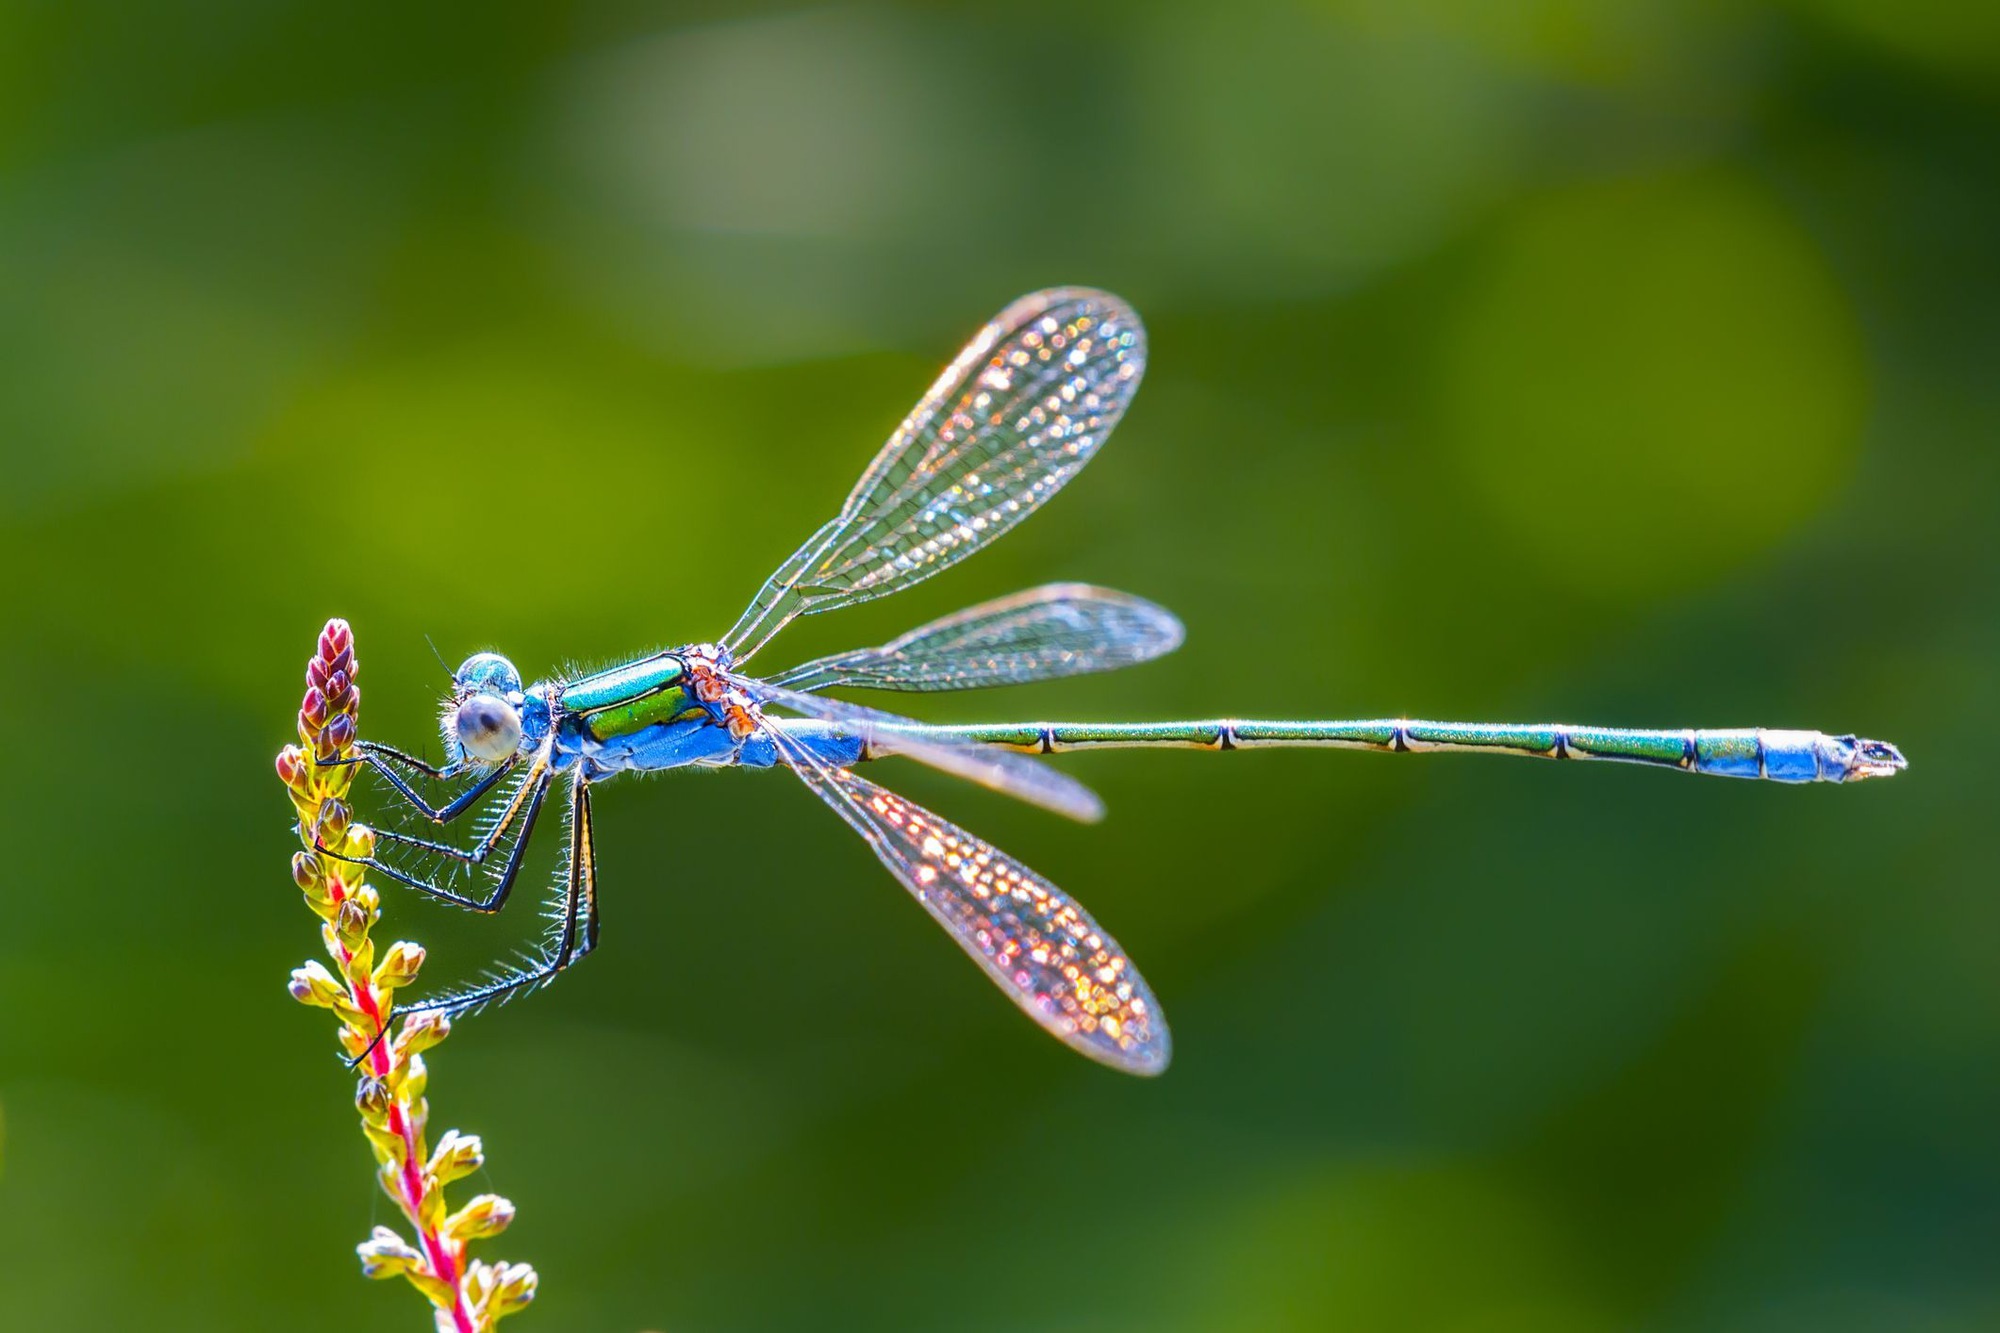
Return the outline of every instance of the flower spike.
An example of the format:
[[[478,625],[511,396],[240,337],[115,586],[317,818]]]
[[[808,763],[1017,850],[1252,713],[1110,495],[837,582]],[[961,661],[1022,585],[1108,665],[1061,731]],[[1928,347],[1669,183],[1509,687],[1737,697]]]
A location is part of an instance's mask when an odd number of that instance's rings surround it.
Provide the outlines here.
[[[379,1226],[356,1249],[365,1276],[376,1279],[404,1278],[431,1302],[440,1333],[490,1333],[501,1319],[524,1308],[534,1299],[539,1279],[531,1265],[470,1260],[469,1244],[500,1234],[514,1217],[514,1204],[494,1194],[478,1195],[450,1213],[444,1187],[482,1168],[486,1154],[480,1137],[447,1130],[433,1152],[426,1143],[428,1070],[421,1054],[445,1039],[451,1027],[442,1014],[417,1015],[391,1036],[395,992],[414,983],[426,958],[422,945],[396,940],[378,955],[372,932],[380,918],[380,900],[357,861],[322,857],[322,846],[361,860],[373,853],[374,835],[354,818],[350,800],[360,696],[353,632],[346,621],[329,620],[310,659],[297,720],[299,743],[281,749],[275,770],[295,808],[304,851],[293,854],[290,873],[306,904],[318,917],[332,969],[314,959],[293,970],[287,988],[300,1003],[332,1012],[339,1020],[338,1044],[360,1077],[354,1098],[363,1131],[378,1161],[378,1179],[417,1239],[414,1245],[390,1227]]]

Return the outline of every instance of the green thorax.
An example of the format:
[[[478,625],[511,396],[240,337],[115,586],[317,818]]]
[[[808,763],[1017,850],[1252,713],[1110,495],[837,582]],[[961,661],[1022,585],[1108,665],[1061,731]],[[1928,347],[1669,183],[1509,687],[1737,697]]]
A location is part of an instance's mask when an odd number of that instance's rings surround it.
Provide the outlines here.
[[[601,741],[627,735],[651,725],[671,721],[700,708],[685,690],[685,664],[680,656],[665,652],[574,681],[563,688],[559,702],[564,712],[579,721],[592,738]]]

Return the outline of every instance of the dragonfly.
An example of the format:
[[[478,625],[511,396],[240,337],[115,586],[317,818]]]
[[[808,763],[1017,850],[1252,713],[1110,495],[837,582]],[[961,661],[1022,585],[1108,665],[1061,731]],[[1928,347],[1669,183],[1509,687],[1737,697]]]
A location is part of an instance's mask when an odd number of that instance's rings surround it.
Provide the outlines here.
[[[955,565],[1028,519],[1097,455],[1133,400],[1147,363],[1146,331],[1127,303],[1099,289],[1039,290],[1008,305],[947,366],[874,458],[838,512],[778,567],[722,638],[651,653],[598,672],[529,683],[505,656],[480,651],[457,668],[442,712],[444,763],[364,739],[344,762],[368,765],[415,814],[402,833],[383,829],[361,864],[409,888],[478,913],[505,907],[551,796],[564,808],[565,845],[549,896],[550,927],[534,953],[476,984],[406,1007],[404,1013],[464,1013],[544,985],[597,949],[599,925],[592,789],[621,774],[716,766],[789,770],[861,838],[886,869],[1029,1017],[1080,1054],[1134,1075],[1160,1074],[1172,1055],[1169,1030],[1153,992],[1117,941],[1062,889],[989,842],[861,775],[863,765],[899,756],[1081,821],[1101,818],[1100,798],[1040,756],[1126,747],[1187,747],[1215,751],[1304,746],[1397,753],[1470,752],[1633,763],[1702,774],[1792,782],[1849,782],[1892,775],[1906,766],[1896,746],[1851,735],[1780,729],[1638,729],[1558,724],[1460,723],[1408,719],[925,723],[839,698],[828,691],[937,692],[1050,680],[1144,663],[1177,648],[1184,630],[1172,613],[1139,597],[1080,583],[1056,583],[990,601],[928,623],[882,645],[831,655],[762,677],[747,667],[791,621],[895,594]],[[475,838],[457,842],[440,830],[474,813]]]

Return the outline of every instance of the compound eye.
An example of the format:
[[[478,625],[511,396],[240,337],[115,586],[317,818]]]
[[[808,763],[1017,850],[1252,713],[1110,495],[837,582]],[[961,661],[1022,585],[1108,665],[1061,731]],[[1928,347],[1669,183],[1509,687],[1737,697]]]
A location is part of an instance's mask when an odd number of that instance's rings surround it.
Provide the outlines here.
[[[523,735],[519,714],[510,704],[492,695],[480,694],[465,700],[456,711],[455,726],[459,740],[467,754],[478,760],[491,763],[506,759],[516,751]]]
[[[510,661],[499,654],[484,652],[468,658],[454,674],[456,688],[461,694],[485,691],[505,697],[520,694],[522,689],[521,677]]]

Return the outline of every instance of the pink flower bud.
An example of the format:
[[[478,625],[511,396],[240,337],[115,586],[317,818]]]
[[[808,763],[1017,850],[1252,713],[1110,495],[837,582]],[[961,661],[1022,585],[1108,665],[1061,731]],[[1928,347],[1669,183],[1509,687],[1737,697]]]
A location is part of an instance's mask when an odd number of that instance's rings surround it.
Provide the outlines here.
[[[325,742],[336,750],[345,750],[352,745],[356,729],[354,719],[351,713],[343,712],[333,717],[328,723],[324,733]]]
[[[318,687],[309,687],[303,697],[299,711],[301,719],[316,728],[324,726],[328,715],[327,699]]]
[[[353,641],[350,625],[342,618],[333,618],[327,622],[319,639],[318,648],[320,656],[330,659],[351,650]]]

